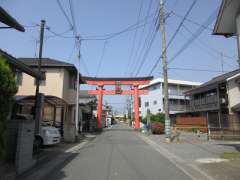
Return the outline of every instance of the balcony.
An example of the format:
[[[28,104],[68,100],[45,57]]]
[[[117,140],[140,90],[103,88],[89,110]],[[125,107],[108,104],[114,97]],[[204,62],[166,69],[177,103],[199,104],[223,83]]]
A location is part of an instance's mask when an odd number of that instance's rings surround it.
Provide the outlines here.
[[[186,109],[186,105],[169,105],[169,111],[185,111]]]
[[[190,104],[187,108],[188,111],[201,111],[210,110],[214,110],[219,108],[218,103],[218,98],[216,94],[213,94],[215,95],[200,97],[202,98],[197,98],[190,100]]]

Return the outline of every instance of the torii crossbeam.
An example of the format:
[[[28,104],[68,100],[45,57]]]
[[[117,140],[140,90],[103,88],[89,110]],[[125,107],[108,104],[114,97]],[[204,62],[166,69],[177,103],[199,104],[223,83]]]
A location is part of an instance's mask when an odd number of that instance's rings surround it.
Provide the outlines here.
[[[142,85],[146,85],[150,83],[150,82],[153,78],[151,75],[150,77],[124,78],[105,78],[87,77],[83,77],[84,81],[89,85],[95,85],[99,87],[95,90],[89,90],[87,94],[91,94],[98,95],[97,124],[97,126],[100,130],[102,127],[102,101],[103,95],[134,95],[134,126],[135,130],[140,128],[139,115],[139,95],[144,95],[148,94],[148,90],[139,90],[139,86]],[[115,86],[115,90],[106,90],[105,91],[104,86],[108,85]],[[122,90],[121,85],[130,85],[132,88],[129,90]]]

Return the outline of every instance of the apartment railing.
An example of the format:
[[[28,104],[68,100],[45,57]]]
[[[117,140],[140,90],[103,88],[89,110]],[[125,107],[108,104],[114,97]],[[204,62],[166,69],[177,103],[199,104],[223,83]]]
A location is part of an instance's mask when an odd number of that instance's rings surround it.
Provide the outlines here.
[[[217,95],[211,95],[213,96],[208,96],[196,99],[191,99],[190,101],[190,105],[185,109],[190,110],[198,110],[217,109],[218,107],[218,99]]]
[[[186,109],[186,105],[169,105],[169,110],[172,111],[185,111]]]

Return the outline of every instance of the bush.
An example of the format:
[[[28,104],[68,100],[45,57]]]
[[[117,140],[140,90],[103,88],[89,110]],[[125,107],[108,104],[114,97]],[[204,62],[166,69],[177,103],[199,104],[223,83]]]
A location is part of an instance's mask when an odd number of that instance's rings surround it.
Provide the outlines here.
[[[4,58],[0,56],[0,101],[0,157],[1,159],[5,157],[6,154],[5,149],[5,140],[6,126],[6,122],[7,118],[9,115],[13,101],[13,97],[17,91],[17,88],[14,76],[9,66],[6,62]]]
[[[165,130],[164,125],[164,124],[160,122],[152,122],[152,127],[151,125],[152,133],[155,134],[163,134],[164,132],[164,128]]]
[[[164,124],[165,120],[165,114],[163,113],[158,113],[156,114],[151,114],[150,116],[151,122],[160,122]]]

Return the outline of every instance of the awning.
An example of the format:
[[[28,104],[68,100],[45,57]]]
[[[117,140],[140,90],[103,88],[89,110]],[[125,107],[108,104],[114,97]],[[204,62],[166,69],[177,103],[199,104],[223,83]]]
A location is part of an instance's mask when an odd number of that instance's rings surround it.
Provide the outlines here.
[[[54,96],[44,96],[44,100],[46,104],[47,103],[56,107],[63,107],[68,104],[62,99],[58,97]],[[18,104],[23,104],[21,105],[25,104],[34,105],[35,101],[35,96],[31,95],[29,96],[15,96],[15,99]]]

